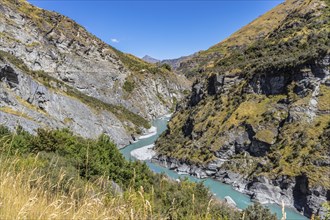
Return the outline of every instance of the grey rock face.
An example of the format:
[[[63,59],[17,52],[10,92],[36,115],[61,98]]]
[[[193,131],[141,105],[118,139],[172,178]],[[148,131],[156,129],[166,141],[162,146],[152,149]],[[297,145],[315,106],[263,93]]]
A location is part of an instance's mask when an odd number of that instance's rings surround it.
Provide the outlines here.
[[[239,84],[242,79],[239,78],[239,76],[233,75],[212,75],[212,76],[208,78],[207,86],[208,94],[209,95],[214,95],[226,92],[228,92],[229,89],[238,84]]]
[[[169,64],[172,68],[172,69],[176,70],[180,67],[181,63],[197,55],[199,53],[196,53],[191,55],[185,56],[184,56],[174,59],[168,59],[162,60],[161,59],[160,64]]]
[[[18,83],[18,77],[14,70],[9,66],[6,66],[2,68],[0,74],[0,79],[7,82],[10,87],[15,87]]]
[[[187,164],[183,164],[176,169],[179,173],[185,174],[189,174],[190,172],[190,168]]]
[[[191,93],[189,105],[193,107],[194,106],[198,104],[202,99],[205,92],[204,91],[203,85],[201,83],[197,82],[196,81],[192,87],[192,91]]]
[[[12,55],[17,58],[33,71],[43,71],[48,75],[66,84],[66,86],[59,85],[55,82],[51,81],[52,86],[45,86],[35,79],[30,77],[27,73],[16,68],[19,63],[8,63],[4,61],[0,63],[0,71],[1,87],[0,104],[1,108],[0,112],[1,122],[13,129],[18,124],[33,134],[38,127],[60,128],[67,127],[75,133],[88,138],[95,138],[103,133],[108,134],[120,147],[128,144],[131,138],[130,129],[135,127],[132,122],[125,119],[119,119],[109,111],[96,110],[84,104],[76,98],[70,97],[66,92],[68,86],[86,95],[97,99],[105,103],[126,108],[128,110],[149,120],[168,113],[171,109],[174,101],[180,100],[183,96],[182,92],[191,84],[182,76],[178,76],[172,73],[162,74],[145,70],[133,71],[120,60],[125,54],[119,52],[91,34],[73,21],[62,15],[37,8],[22,0],[20,4],[29,9],[32,14],[27,14],[15,4],[8,1],[0,4],[0,50]],[[128,92],[123,88],[128,80],[133,82],[134,87],[133,91]]]
[[[225,77],[223,76],[218,75],[214,75],[212,76],[208,79],[208,94],[210,95],[214,95],[218,93],[219,91],[220,93],[221,87],[223,87],[224,83],[224,81]]]
[[[253,89],[254,93],[264,94],[269,95],[284,94],[286,91],[286,87],[291,81],[292,80],[289,74],[278,75],[264,74],[260,74],[262,75],[258,75],[251,81],[251,85]]]
[[[291,205],[292,207],[293,201],[293,197],[289,194],[292,194],[292,190],[291,188],[289,189],[283,190],[278,186],[274,186],[267,178],[263,177],[259,177],[259,178],[253,180],[247,184],[246,189],[248,191],[250,191],[250,193],[253,199],[263,204],[268,203],[276,203],[280,204],[280,201],[283,201],[285,205]]]
[[[149,120],[160,116],[169,112],[172,106],[174,98],[178,100],[183,96],[181,92],[189,86],[189,82],[183,77],[172,74],[172,77],[161,76],[161,74],[145,72],[143,78],[139,77],[135,77],[136,73],[132,72],[123,64],[114,48],[110,47],[65,16],[52,12],[43,11],[40,16],[45,16],[39,19],[45,20],[41,26],[33,19],[28,15],[21,13],[17,8],[9,7],[3,3],[0,18],[0,50],[8,52],[19,58],[32,70],[41,70],[72,87],[87,95],[98,99],[106,103],[123,106],[129,110]],[[128,94],[123,88],[125,83],[130,77],[135,83],[135,88],[132,94]],[[42,9],[32,8],[36,11]]]
[[[192,118],[188,117],[187,122],[186,120],[185,127],[184,125],[182,132],[183,130],[184,136],[188,137],[186,136],[191,136],[192,134],[194,123]]]
[[[321,88],[328,87],[330,76],[329,70],[330,56],[326,55],[313,61],[309,61],[302,66],[284,71],[257,73],[252,77],[243,79],[238,76],[225,74],[219,75],[212,73],[203,80],[199,79],[193,84],[191,96],[186,99],[186,103],[181,105],[176,120],[182,120],[180,127],[182,132],[182,137],[191,139],[189,149],[194,150],[194,146],[201,145],[209,150],[216,158],[212,163],[198,166],[187,159],[181,161],[176,159],[175,164],[185,164],[191,167],[190,174],[201,178],[210,177],[231,185],[239,191],[249,195],[255,200],[264,203],[274,203],[281,204],[283,200],[285,205],[294,208],[310,217],[313,213],[321,215],[326,214],[322,204],[329,200],[329,192],[315,183],[311,187],[306,176],[289,177],[281,174],[276,175],[266,170],[278,165],[274,162],[264,163],[263,159],[273,159],[269,155],[286,145],[283,136],[291,130],[287,130],[291,124],[303,122],[304,124],[314,126],[315,118],[319,119],[329,114],[328,110],[321,110],[318,106],[322,95]],[[211,123],[217,119],[218,111],[223,111],[225,102],[221,102],[221,98],[232,98],[231,93],[240,86],[236,95],[238,106],[232,105],[236,110],[222,121],[225,125],[226,120],[233,119],[237,124],[222,128],[219,122]],[[260,115],[253,115],[253,119],[247,114],[246,118],[234,113],[245,113],[245,108],[238,108],[243,104],[260,103],[265,100],[278,96],[278,100],[266,105],[266,110]],[[247,154],[249,158],[261,161],[253,169],[244,174],[238,174],[228,170],[228,168],[242,173],[246,172],[236,165],[248,167],[249,161],[245,159]],[[311,163],[317,166],[328,166],[329,156],[325,154]],[[207,130],[222,129],[215,138],[211,136],[204,136],[212,139],[217,145],[212,145],[212,142],[203,137]],[[292,133],[291,141],[300,140],[307,146],[306,137],[299,137],[299,133]],[[270,176],[259,176],[263,171],[258,171],[259,165]],[[247,97],[240,103],[239,97],[240,92]],[[172,159],[162,155],[162,161],[172,161]],[[210,122],[209,124],[203,124],[203,120]],[[175,132],[177,127],[170,127]],[[206,128],[200,129],[202,123]],[[171,137],[171,129],[167,137]],[[178,166],[172,166],[175,171]],[[291,96],[296,97],[293,102]],[[251,178],[255,175],[259,178]],[[212,113],[207,114],[209,109]],[[220,160],[227,161],[221,163]],[[303,104],[299,103],[302,99]]]
[[[35,133],[37,128],[43,127],[54,128],[68,128],[77,134],[87,138],[96,138],[102,134],[108,134],[119,146],[123,146],[129,143],[130,138],[122,124],[112,113],[105,111],[98,112],[76,99],[60,93],[52,91],[19,70],[12,67],[7,63],[0,62],[0,71],[2,75],[0,86],[0,122],[4,125],[14,130],[19,124],[26,130],[31,133]]]
[[[232,185],[235,190],[250,196],[252,200],[260,202],[262,204],[273,203],[282,204],[282,200],[285,206],[292,208],[295,208],[300,212],[307,216],[311,216],[312,213],[317,213],[322,216],[326,210],[318,204],[322,204],[327,201],[328,191],[320,187],[312,188],[308,186],[308,179],[304,176],[299,176],[295,178],[284,176],[279,176],[275,179],[270,179],[264,176],[260,176],[249,180],[248,178],[239,174],[221,168],[223,161],[218,161],[218,163],[210,163],[205,166],[190,165],[182,161],[164,156],[155,156],[152,161],[164,166],[169,167],[181,174],[189,174],[198,178],[213,178],[224,183]],[[236,205],[236,203],[228,198],[226,200],[227,204]]]

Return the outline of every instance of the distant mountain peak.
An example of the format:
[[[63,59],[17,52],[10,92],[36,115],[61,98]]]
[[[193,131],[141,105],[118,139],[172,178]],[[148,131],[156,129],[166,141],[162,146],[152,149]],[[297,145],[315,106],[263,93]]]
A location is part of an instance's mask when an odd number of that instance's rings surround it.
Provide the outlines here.
[[[141,59],[149,63],[156,63],[161,61],[148,55],[146,55]]]

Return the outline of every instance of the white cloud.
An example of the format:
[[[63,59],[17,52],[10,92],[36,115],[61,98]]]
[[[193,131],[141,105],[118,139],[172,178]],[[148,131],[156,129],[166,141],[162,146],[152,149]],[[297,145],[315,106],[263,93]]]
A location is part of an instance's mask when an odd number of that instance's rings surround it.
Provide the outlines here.
[[[113,38],[112,37],[111,42],[115,43],[119,43],[119,40],[115,38]]]

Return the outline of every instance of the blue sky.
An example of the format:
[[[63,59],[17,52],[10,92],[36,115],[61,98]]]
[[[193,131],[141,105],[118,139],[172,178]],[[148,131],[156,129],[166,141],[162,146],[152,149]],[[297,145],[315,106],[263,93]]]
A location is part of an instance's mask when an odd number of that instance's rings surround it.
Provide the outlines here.
[[[225,1],[217,0],[210,1],[192,0],[177,1],[173,0],[162,1],[156,0],[143,1],[133,0],[129,1],[97,0],[29,0],[29,2],[39,7],[61,13],[71,18],[83,26],[89,31],[106,42],[120,50],[141,57],[147,54],[157,59],[176,58],[185,55],[191,54],[200,50],[204,50],[226,38],[236,31],[256,18],[282,2],[284,0],[229,0]]]

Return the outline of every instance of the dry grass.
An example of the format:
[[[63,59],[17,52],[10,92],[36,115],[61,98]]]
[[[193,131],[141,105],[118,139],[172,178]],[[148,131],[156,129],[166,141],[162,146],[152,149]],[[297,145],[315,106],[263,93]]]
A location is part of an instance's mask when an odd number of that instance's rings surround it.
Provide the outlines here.
[[[234,112],[228,120],[227,126],[229,126],[233,125],[237,126],[243,121],[241,120],[246,120],[246,122],[252,125],[256,125],[260,124],[260,121],[264,119],[263,113],[264,113],[268,110],[272,110],[278,101],[286,97],[282,95],[271,96],[273,97],[268,97],[261,95],[254,95],[256,96],[251,96],[248,100],[240,104],[240,105]]]
[[[326,85],[321,85],[320,90],[321,94],[318,100],[319,101],[318,106],[319,110],[324,111],[330,111],[330,91],[329,87],[324,86]]]
[[[143,188],[136,192],[131,190],[121,195],[110,195],[109,193],[97,191],[104,182],[104,178],[101,178],[92,183],[88,182],[81,188],[76,188],[72,181],[65,184],[73,184],[68,193],[58,189],[66,174],[64,171],[60,174],[58,183],[51,187],[56,190],[47,189],[49,178],[46,176],[35,175],[38,169],[31,169],[34,165],[28,168],[22,165],[24,161],[20,159],[10,160],[12,159],[2,159],[0,166],[0,219],[146,219],[152,217],[152,204],[144,196]],[[77,200],[76,194],[82,195]],[[34,162],[37,163],[37,156]]]
[[[0,139],[0,219],[167,219],[171,218],[176,219],[213,219],[208,210],[212,207],[216,205],[217,201],[210,200],[208,206],[198,210],[201,212],[188,212],[187,216],[180,217],[182,213],[175,197],[169,209],[161,206],[156,203],[162,202],[153,187],[149,190],[145,192],[142,186],[138,189],[129,188],[123,191],[116,189],[118,187],[113,187],[113,183],[107,176],[103,176],[87,180],[81,177],[79,169],[71,169],[70,166],[63,165],[63,162],[53,154],[51,161],[42,153],[36,155],[32,154],[13,154],[8,152],[14,152],[15,144],[11,135],[3,135]],[[182,187],[192,187],[183,183]],[[192,196],[192,202],[194,205],[194,196]],[[24,145],[24,142],[21,138],[21,144]],[[180,202],[180,193],[177,201]],[[165,183],[169,180],[163,179]],[[131,181],[135,182],[135,178]]]
[[[228,53],[227,48],[234,46],[248,45],[254,42],[261,37],[268,38],[270,33],[280,26],[282,22],[286,19],[289,14],[296,10],[301,12],[305,12],[306,8],[310,8],[313,4],[317,3],[319,4],[317,0],[308,0],[300,1],[288,0],[284,3],[280,4],[271,10],[256,19],[236,32],[226,39],[219,43],[211,47],[207,50],[200,53],[200,55],[205,56],[210,53],[219,52]],[[299,34],[306,34],[304,33],[296,33]]]
[[[270,144],[274,144],[275,140],[276,140],[276,136],[274,132],[274,131],[266,129],[261,130],[257,131],[256,135],[255,136],[256,139],[264,142]]]
[[[23,117],[27,119],[32,120],[32,118],[27,115],[23,112],[18,111],[10,107],[4,106],[5,107],[0,107],[0,111],[10,114],[21,117]]]

